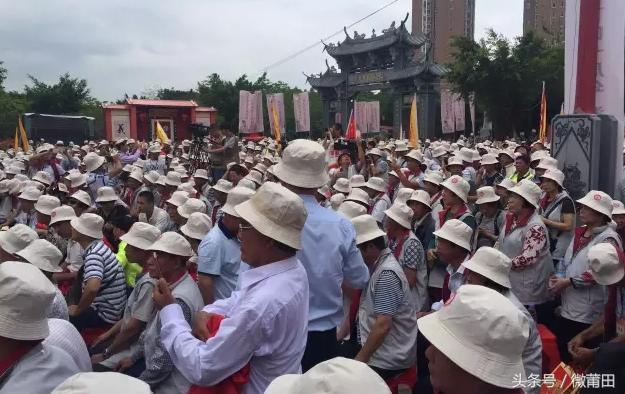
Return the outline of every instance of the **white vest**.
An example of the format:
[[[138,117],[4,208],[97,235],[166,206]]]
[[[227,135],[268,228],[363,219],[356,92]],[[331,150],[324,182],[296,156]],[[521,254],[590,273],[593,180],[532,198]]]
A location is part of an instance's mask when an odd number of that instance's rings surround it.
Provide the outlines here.
[[[562,317],[570,320],[587,324],[592,324],[602,313],[606,299],[603,285],[595,284],[588,287],[576,288],[571,286],[567,287],[561,294],[561,299],[562,303],[561,312]],[[579,276],[588,270],[588,252],[591,246],[613,239],[618,243],[620,249],[621,243],[619,236],[613,229],[608,226],[603,226],[593,230],[592,239],[585,247],[581,249],[575,254],[573,252],[573,241],[571,241],[566,251],[564,258],[564,263],[566,266],[566,278],[570,278]]]
[[[540,252],[536,262],[532,265],[517,271],[511,269],[510,273],[511,289],[523,305],[535,305],[547,302],[550,298],[548,290],[548,280],[554,270],[552,258],[549,249],[549,238]],[[499,249],[510,258],[513,259],[521,254],[523,245],[527,231],[530,227],[537,225],[543,228],[545,234],[549,234],[538,213],[534,213],[526,225],[521,227],[517,227],[512,230],[506,235],[505,227],[500,233],[499,238]]]
[[[569,231],[562,231],[549,227],[549,236],[551,245],[555,247],[552,253],[552,259],[558,259],[563,258],[566,251],[573,237],[573,230]],[[540,214],[548,219],[559,222],[562,222],[562,207],[563,201],[570,198],[566,192],[561,192],[543,211],[542,208]],[[573,222],[573,228],[575,228],[575,222]]]
[[[428,276],[427,267],[427,263],[425,263],[425,256],[423,256],[424,260],[424,265],[422,269],[417,269],[416,274],[417,281],[414,287],[410,288],[410,292],[412,296],[413,303],[417,311],[427,311],[430,304],[427,289]],[[402,265],[408,241],[409,240],[415,240],[420,243],[420,241],[411,230],[407,239],[403,244],[402,249],[399,255],[399,259],[400,265]]]
[[[402,303],[396,315],[392,316],[392,326],[384,341],[371,357],[369,365],[382,369],[395,370],[408,368],[414,365],[416,361],[417,311],[412,301],[411,291],[403,270],[391,252],[387,248],[381,256],[367,286],[363,291],[358,314],[359,318],[359,325],[362,343],[364,344],[376,320],[373,301],[375,290],[375,285],[382,271],[387,270],[393,271],[400,278],[402,289],[404,294]]]

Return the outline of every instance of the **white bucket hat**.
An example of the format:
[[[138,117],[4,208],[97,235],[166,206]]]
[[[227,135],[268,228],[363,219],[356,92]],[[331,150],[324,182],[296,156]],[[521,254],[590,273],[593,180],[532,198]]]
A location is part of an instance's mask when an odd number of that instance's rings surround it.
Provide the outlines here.
[[[215,190],[219,192],[225,193],[227,194],[233,188],[233,184],[229,181],[223,179],[219,179],[216,184],[212,187]]]
[[[189,196],[187,192],[178,190],[178,191],[173,192],[170,197],[166,202],[167,203],[171,204],[177,207],[182,206],[189,198]]]
[[[439,186],[443,183],[444,179],[445,179],[443,174],[439,171],[432,171],[430,172],[425,174],[424,181],[424,182],[428,182],[433,184]]]
[[[160,177],[160,174],[156,171],[153,170],[146,173],[143,175],[144,182],[146,179],[149,183],[156,184]]]
[[[625,206],[621,201],[617,200],[613,200],[612,204],[613,206],[612,215],[624,215],[625,213]]]
[[[51,215],[53,210],[61,205],[60,200],[56,197],[48,195],[42,195],[37,201],[34,206],[35,210],[45,215]]]
[[[120,240],[126,242],[132,246],[142,250],[148,250],[153,243],[160,237],[161,231],[154,226],[143,222],[135,222],[131,227],[128,232],[120,237]]]
[[[64,271],[59,265],[63,257],[63,255],[59,249],[47,240],[41,239],[36,239],[26,247],[20,251],[16,252],[15,255],[19,256],[29,263],[46,272],[50,272],[54,273]]]
[[[105,186],[101,187],[97,190],[97,196],[95,201],[98,203],[109,202],[118,200],[118,197],[115,191],[112,187]]]
[[[91,198],[88,193],[82,190],[79,190],[70,196],[70,198],[72,198],[84,204],[84,205],[91,206],[92,204]]]
[[[508,178],[504,178],[495,186],[500,187],[501,187],[509,191],[516,185],[516,182],[515,182]]]
[[[21,192],[18,197],[20,199],[30,201],[37,201],[42,195],[42,191],[37,188],[33,187],[25,187]]]
[[[457,175],[453,175],[444,181],[441,186],[449,190],[459,197],[462,201],[466,203],[468,198],[468,194],[470,189],[469,183],[463,178]]]
[[[188,219],[192,213],[198,212],[206,213],[206,205],[201,200],[194,198],[189,198],[185,203],[177,207],[177,211],[179,215],[186,219]]]
[[[564,187],[564,180],[565,176],[563,172],[558,169],[547,169],[543,175],[539,177],[542,178],[546,178],[551,180],[557,183],[560,187]]]
[[[447,163],[446,168],[447,168],[451,166],[459,166],[464,168],[463,160],[456,156],[451,156],[453,157],[450,157]]]
[[[27,340],[32,341],[45,339],[49,334],[47,315],[56,293],[55,287],[41,272],[36,266],[16,261],[0,263],[0,337],[18,340]]]
[[[481,157],[480,164],[483,165],[494,165],[499,164],[499,160],[497,158],[495,154],[488,153]]]
[[[413,189],[409,188],[401,187],[397,192],[395,198],[394,203],[400,203],[405,204],[412,195],[414,191]]]
[[[70,206],[66,205],[62,205],[54,209],[53,209],[50,215],[51,219],[49,224],[52,225],[59,222],[65,221],[69,221],[76,217],[74,209]]]
[[[530,162],[539,161],[545,158],[550,156],[546,150],[539,150],[534,152],[530,155]]]
[[[75,173],[70,173],[67,177],[67,178],[70,182],[70,187],[72,188],[76,188],[85,185],[87,181],[87,175],[79,172],[73,172]]]
[[[114,392],[128,394],[151,394],[152,392],[148,384],[138,379],[116,372],[82,372],[71,376],[53,390],[51,394],[102,394]]]
[[[414,190],[408,200],[409,201],[415,201],[423,204],[429,208],[431,209],[431,199],[430,194],[423,190]]]
[[[38,181],[46,185],[46,186],[50,186],[52,184],[54,180],[50,174],[44,171],[39,171],[33,176],[32,180]]]
[[[471,250],[471,240],[473,232],[470,226],[457,219],[451,219],[446,221],[441,228],[433,233],[436,237],[441,238],[453,243],[458,246],[469,251]]]
[[[374,217],[370,215],[366,214],[365,215],[361,215],[351,219],[356,231],[356,244],[359,245],[363,243],[367,242],[380,237],[386,236],[386,233],[379,228],[378,223]]]
[[[106,159],[102,156],[101,156],[94,152],[90,152],[84,157],[83,161],[83,165],[84,163],[87,172],[92,172],[97,169],[101,167],[104,163]]]
[[[489,279],[496,283],[509,289],[511,285],[509,277],[511,266],[511,259],[498,250],[491,247],[480,247],[470,259],[462,264],[464,267]]]
[[[330,360],[320,363],[302,375],[298,374],[283,375],[273,380],[266,390],[264,394],[342,394],[347,393],[370,394],[391,394],[389,388],[381,377],[368,366],[362,362],[341,357],[337,357]]]
[[[164,175],[159,175],[159,177],[157,181],[155,182],[157,185],[166,186],[165,179],[166,181],[166,176]]]
[[[417,320],[419,329],[429,342],[463,370],[485,382],[498,387],[515,388],[515,376],[520,376],[524,381],[525,375],[522,358],[522,354],[529,335],[529,323],[527,317],[510,301],[506,297],[487,287],[466,284],[460,287],[454,297],[440,310]]]
[[[73,229],[82,234],[91,238],[96,239],[100,239],[104,237],[102,231],[104,224],[104,220],[98,215],[91,213],[84,213],[79,217],[71,219],[70,223]]]
[[[349,194],[346,198],[345,201],[353,201],[360,202],[366,205],[370,207],[371,201],[368,194],[363,190],[359,188],[353,188]]]
[[[477,189],[477,197],[476,204],[480,205],[481,204],[495,202],[500,200],[500,197],[496,193],[494,188],[490,186],[485,186]]]
[[[252,181],[258,186],[260,186],[263,182],[262,178],[263,176],[260,172],[256,171],[250,171],[244,178],[248,179]]]
[[[170,231],[163,234],[147,249],[153,251],[160,251],[178,256],[189,257],[193,256],[193,251],[191,245],[182,235],[172,231]]]
[[[194,187],[194,185],[190,182],[185,182],[180,185],[179,185],[177,190],[179,191],[183,191],[187,193],[189,197],[194,197],[197,195],[197,191]]]
[[[148,153],[156,153],[160,154],[160,153],[162,149],[160,145],[158,144],[151,144],[148,149]]]
[[[294,193],[279,184],[271,182],[265,182],[249,200],[236,206],[235,210],[242,219],[246,221],[262,234],[295,249],[301,249],[300,235],[307,217],[307,213],[302,199]],[[313,182],[307,184],[312,186]]]
[[[349,193],[351,190],[351,188],[349,180],[345,178],[338,178],[333,186],[333,188],[337,191],[341,193]]]
[[[237,186],[238,187],[244,187],[249,189],[253,191],[255,191],[257,186],[255,182],[246,177],[243,178],[238,181]]]
[[[368,155],[373,155],[377,156],[382,157],[383,155],[382,151],[379,148],[375,147],[377,148],[373,148],[366,153]]]
[[[187,223],[180,227],[180,231],[186,236],[190,238],[198,240],[202,240],[210,230],[212,226],[212,222],[208,215],[200,212],[195,212],[190,215],[187,221]]]
[[[472,150],[468,148],[463,147],[463,149],[462,147],[456,156],[464,162],[467,162],[472,163],[474,160],[474,155]]]
[[[351,188],[358,188],[366,186],[366,184],[364,176],[359,174],[356,174],[351,177],[349,182]]]
[[[433,158],[437,158],[445,155],[448,153],[447,149],[443,146],[438,146],[432,150],[432,156]]]
[[[181,174],[175,171],[169,171],[166,176],[165,183],[166,185],[171,186],[178,186],[182,183],[181,178]]]
[[[588,252],[589,268],[593,277],[598,284],[606,286],[612,285],[621,281],[625,275],[625,267],[621,261],[620,261],[618,253],[614,245],[606,242],[599,243],[591,247]]]
[[[277,178],[294,186],[302,188],[316,189],[327,183],[329,179],[326,169],[325,155],[325,151],[321,145],[313,141],[301,139],[297,139],[288,144],[282,154],[282,159],[279,163],[275,165],[274,174]]]
[[[335,211],[337,211],[342,203],[343,203],[345,199],[345,195],[341,193],[338,193],[331,196],[330,201],[331,208]]]
[[[364,186],[375,191],[382,193],[386,192],[387,188],[387,184],[386,183],[382,178],[376,177],[371,177]]]
[[[130,173],[129,177],[135,180],[140,183],[144,182],[143,181],[143,177],[144,175],[142,170],[140,169],[135,169]]]
[[[505,155],[514,160],[516,159],[514,151],[514,149],[513,149],[507,148],[509,149],[504,149],[499,151],[498,155]]]
[[[209,178],[207,170],[203,169],[196,169],[193,175],[194,178],[199,178],[208,180]]]
[[[31,228],[23,224],[16,224],[8,230],[0,232],[0,248],[1,248],[8,253],[13,254],[29,245],[34,240],[38,239],[38,234]]]
[[[612,198],[608,195],[601,191],[591,190],[582,198],[576,201],[577,202],[590,208],[597,212],[601,213],[611,219],[612,219]]]
[[[228,194],[226,202],[222,208],[222,212],[230,215],[235,217],[239,217],[235,209],[236,206],[250,199],[256,192],[246,187],[241,186],[237,186],[230,190]]]
[[[394,221],[406,229],[411,229],[411,224],[412,218],[414,214],[413,210],[405,204],[401,203],[394,203],[391,207],[384,212],[386,216]]]
[[[395,145],[395,152],[405,152],[409,150],[407,146],[406,142],[402,141],[397,141]]]
[[[404,156],[405,158],[414,160],[420,163],[424,163],[422,162],[424,161],[422,153],[418,151],[413,149],[409,153]]]
[[[337,212],[343,215],[351,220],[356,217],[367,214],[367,209],[363,206],[353,201],[344,201],[338,206]]]
[[[539,186],[538,186],[532,181],[525,179],[523,179],[512,188],[509,191],[516,194],[520,196],[525,200],[536,208],[540,207],[539,206],[539,202],[540,198],[542,192]]]
[[[558,160],[552,157],[545,157],[540,160],[540,161],[536,168],[537,169],[541,169],[545,170],[550,169],[557,169],[558,167]]]

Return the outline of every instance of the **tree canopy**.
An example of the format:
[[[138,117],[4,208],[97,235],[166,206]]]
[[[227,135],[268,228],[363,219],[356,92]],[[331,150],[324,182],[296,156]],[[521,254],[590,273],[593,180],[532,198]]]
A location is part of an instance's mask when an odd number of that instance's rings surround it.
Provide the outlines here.
[[[464,37],[453,38],[454,53],[448,67],[447,81],[451,84],[452,90],[467,98],[474,92],[478,108],[486,113],[493,122],[493,127],[496,137],[504,137],[537,128],[542,87],[545,80],[548,100],[549,117],[559,113],[564,94],[564,52],[561,46],[550,46],[542,39],[536,36],[531,32],[511,42],[495,32],[490,30],[485,38],[477,42]]]
[[[55,114],[70,114],[79,113],[84,105],[92,101],[86,79],[72,78],[67,72],[59,77],[59,81],[53,85],[49,85],[39,80],[31,75],[28,76],[32,85],[26,85],[24,89],[30,108],[33,112]]]

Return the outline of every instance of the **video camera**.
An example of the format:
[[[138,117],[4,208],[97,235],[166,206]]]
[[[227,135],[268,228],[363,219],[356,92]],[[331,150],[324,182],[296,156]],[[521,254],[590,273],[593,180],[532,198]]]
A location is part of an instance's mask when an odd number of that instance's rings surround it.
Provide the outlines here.
[[[193,123],[189,125],[189,129],[194,139],[201,140],[202,140],[207,136],[208,136],[210,129],[208,126],[198,123]]]

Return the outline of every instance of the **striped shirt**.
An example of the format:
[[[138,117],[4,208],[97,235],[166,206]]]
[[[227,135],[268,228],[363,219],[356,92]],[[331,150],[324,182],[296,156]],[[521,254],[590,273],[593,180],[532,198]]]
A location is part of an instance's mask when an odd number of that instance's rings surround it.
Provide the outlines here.
[[[149,171],[155,171],[159,173],[161,175],[165,175],[166,165],[165,161],[160,159],[158,160],[149,160],[144,163],[143,170],[146,175]]]
[[[381,271],[381,273],[375,285],[375,290],[373,302],[374,306],[374,312],[377,314],[381,314],[393,316],[398,312],[403,300],[403,293],[400,279],[393,271],[387,270]]]
[[[83,287],[90,278],[97,278],[101,280],[100,288],[91,305],[102,319],[108,323],[115,324],[122,316],[126,301],[126,284],[123,270],[117,259],[111,250],[100,240],[95,240],[86,248],[83,255],[84,263],[84,272]]]

